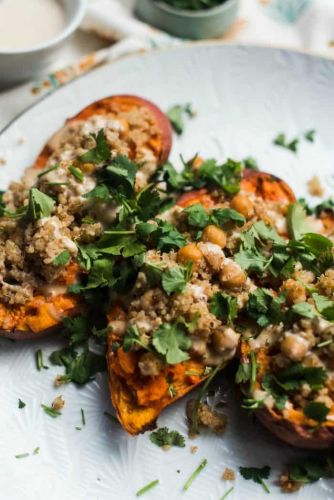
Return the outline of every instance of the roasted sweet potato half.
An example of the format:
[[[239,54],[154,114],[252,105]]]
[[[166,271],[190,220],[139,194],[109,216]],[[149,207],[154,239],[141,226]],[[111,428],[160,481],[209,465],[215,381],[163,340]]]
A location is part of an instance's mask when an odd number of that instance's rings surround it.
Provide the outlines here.
[[[257,417],[276,437],[293,446],[308,449],[327,449],[334,446],[334,404],[333,377],[330,367],[330,361],[331,355],[326,347],[317,349],[304,357],[297,355],[304,338],[297,331],[294,338],[289,331],[285,336],[277,333],[279,339],[271,348],[263,347],[251,350],[250,346],[256,344],[256,340],[249,342],[243,342],[241,348],[242,355],[239,370],[244,373],[248,369],[253,374],[243,387],[243,391],[246,396],[244,403],[245,407],[255,412]],[[283,364],[285,359],[286,368],[278,367],[279,362]],[[310,364],[318,361],[317,365]],[[330,325],[326,329],[333,329]],[[261,336],[268,335],[268,331]],[[299,360],[293,362],[291,358]],[[315,330],[317,325],[312,325]]]
[[[53,156],[57,161],[57,152],[64,149],[72,135],[73,130],[77,132],[83,126],[86,131],[98,132],[98,128],[104,128],[109,123],[119,134],[121,139],[126,143],[126,148],[123,144],[124,151],[132,160],[145,161],[145,156],[153,155],[156,160],[157,166],[163,164],[168,158],[172,143],[172,131],[169,119],[155,104],[141,97],[130,95],[115,95],[97,101],[89,105],[73,117],[68,119],[63,127],[50,139],[41,152],[35,162],[36,168],[44,168]],[[88,125],[93,118],[93,123]]]

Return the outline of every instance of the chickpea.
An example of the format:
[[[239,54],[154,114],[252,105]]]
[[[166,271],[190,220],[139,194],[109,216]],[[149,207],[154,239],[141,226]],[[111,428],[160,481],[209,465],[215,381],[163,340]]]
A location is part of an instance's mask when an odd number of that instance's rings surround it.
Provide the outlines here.
[[[237,211],[243,215],[244,217],[249,218],[254,214],[254,209],[252,201],[245,195],[239,194],[237,194],[237,195],[233,197],[230,204],[231,208]]]
[[[116,336],[120,336],[124,334],[126,329],[127,325],[126,321],[122,320],[114,320],[110,322],[109,323],[108,325],[110,329]]]
[[[281,343],[280,347],[282,352],[291,360],[297,362],[302,360],[306,355],[309,349],[309,344],[304,338],[297,334],[288,334]]]
[[[162,368],[162,364],[159,358],[153,354],[149,352],[142,354],[138,363],[139,369],[142,375],[145,376],[156,376],[160,374]]]
[[[207,226],[206,226],[203,232],[202,240],[205,242],[210,242],[217,245],[222,248],[226,247],[226,242],[227,240],[226,235],[224,231],[218,227],[214,225],[209,225]]]
[[[195,243],[190,243],[179,250],[177,254],[177,258],[178,262],[183,263],[191,262],[196,263],[202,260],[203,256],[202,252],[199,249]]]
[[[218,352],[222,352],[226,349],[234,349],[237,347],[240,335],[233,330],[231,327],[226,327],[221,329],[214,332],[213,335],[213,343],[214,349]]]
[[[222,269],[219,276],[220,283],[227,288],[240,288],[245,284],[246,280],[246,276],[244,272],[239,265],[235,262],[229,259],[225,259]]]
[[[198,338],[193,338],[192,341],[192,345],[191,350],[193,354],[200,356],[204,355],[206,351],[207,346],[205,340]]]
[[[282,288],[287,292],[287,301],[290,305],[306,301],[306,293],[304,285],[301,283],[292,279],[289,279],[284,283]]]

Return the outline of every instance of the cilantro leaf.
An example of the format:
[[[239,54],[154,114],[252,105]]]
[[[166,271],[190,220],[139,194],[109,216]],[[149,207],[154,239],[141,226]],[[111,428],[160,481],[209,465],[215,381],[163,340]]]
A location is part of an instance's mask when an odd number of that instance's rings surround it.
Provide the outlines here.
[[[185,125],[184,122],[184,115],[187,115],[192,118],[195,114],[191,107],[191,103],[188,103],[184,105],[174,105],[173,107],[169,108],[166,114],[169,119],[174,130],[179,136],[183,133]]]
[[[294,139],[289,142],[288,142],[284,133],[281,133],[277,135],[278,136],[274,139],[273,143],[278,146],[282,147],[291,151],[295,153],[297,152],[297,148],[299,143],[299,139],[297,138]]]
[[[333,470],[331,467],[332,458],[330,455],[322,454],[321,456],[315,457],[308,457],[304,459],[299,459],[297,463],[290,463],[288,466],[288,475],[290,480],[293,481],[304,484],[309,484],[313,483],[317,481],[323,477],[333,477]]]
[[[308,403],[304,406],[303,411],[304,415],[311,419],[316,421],[320,423],[322,423],[326,421],[328,413],[330,412],[330,408],[328,408],[325,404],[320,402],[313,401]]]
[[[188,242],[185,238],[175,227],[175,226],[159,219],[156,232],[152,234],[154,241],[154,246],[159,250],[163,252],[167,252],[174,249],[182,248]]]
[[[211,218],[211,223],[212,223],[218,226],[223,226],[227,223],[230,222],[234,222],[237,226],[241,226],[244,225],[245,221],[245,217],[235,210],[230,208],[227,208],[223,209],[216,209],[212,211]]]
[[[269,466],[264,466],[263,468],[249,467],[239,467],[239,470],[243,478],[247,480],[252,480],[257,483],[262,485],[266,492],[268,493],[270,492],[268,487],[264,481],[264,480],[269,478],[271,469]]]
[[[91,135],[95,140],[96,146],[78,158],[80,162],[87,163],[92,163],[97,164],[107,162],[111,156],[111,152],[109,147],[106,141],[103,129],[100,129],[97,135],[93,133]]]
[[[187,284],[191,277],[192,268],[192,264],[189,262],[187,266],[181,266],[177,265],[163,272],[161,278],[162,286],[164,290],[167,294],[176,293],[183,293],[185,289]]]
[[[280,297],[273,297],[269,290],[262,288],[257,288],[254,292],[250,293],[247,305],[247,310],[248,314],[251,318],[255,319],[260,326],[264,327],[272,323],[278,323],[283,320],[283,314],[281,310],[281,305],[284,301],[284,299]]]
[[[309,367],[305,366],[300,363],[293,363],[290,367],[286,368],[275,374],[275,379],[279,386],[286,391],[291,391],[296,390],[305,383],[309,384],[312,390],[318,390],[323,387],[325,382],[327,378],[327,373],[325,369],[321,367]]]
[[[163,323],[156,331],[153,336],[153,344],[158,353],[164,356],[167,364],[178,364],[189,359],[189,355],[186,351],[191,347],[191,341],[187,336],[183,325],[177,323],[171,324]]]
[[[83,182],[84,178],[84,176],[82,170],[72,165],[68,168],[69,171],[76,179],[78,181],[81,183]]]
[[[235,381],[237,384],[241,384],[245,383],[249,381],[251,377],[251,364],[249,363],[244,363],[240,362],[235,377]]]
[[[215,185],[221,188],[226,192],[230,194],[236,194],[240,189],[240,184],[242,176],[243,167],[242,163],[229,159],[224,164],[218,165],[215,159],[209,159],[202,164],[199,170],[199,174],[200,178],[210,185]]]
[[[252,157],[248,157],[244,159],[243,158],[242,162],[247,169],[258,171],[260,170],[257,160]]]
[[[185,447],[185,439],[179,432],[174,430],[170,430],[166,427],[158,429],[150,434],[150,441],[154,444],[160,447],[168,446]]]
[[[88,322],[88,317],[78,315],[72,318],[63,318],[63,324],[69,335],[69,342],[72,346],[80,343],[88,339],[90,332]]]
[[[105,177],[104,181],[108,186],[109,188],[118,193],[122,193],[126,196],[132,196],[136,177],[138,166],[127,157],[122,155],[117,155],[108,165],[104,171]]]
[[[310,142],[313,143],[314,141],[314,139],[316,131],[313,129],[306,131],[304,135],[305,139]]]
[[[29,196],[29,200],[27,212],[27,217],[32,221],[46,217],[49,217],[51,214],[55,204],[55,202],[52,198],[38,190],[38,189],[34,187],[30,189]]]
[[[83,195],[83,198],[90,199],[97,199],[106,202],[110,202],[112,199],[108,188],[105,184],[101,183],[88,192]]]
[[[210,312],[214,314],[217,318],[223,321],[227,321],[230,325],[238,315],[238,306],[236,298],[223,292],[218,292],[213,295],[210,304]]]
[[[155,189],[153,185],[148,185],[138,194],[136,199],[137,203],[137,218],[141,221],[146,221],[155,216],[159,213],[161,202],[159,192]]]
[[[295,304],[292,306],[290,311],[294,314],[300,316],[305,317],[311,319],[315,318],[317,316],[317,312],[312,304],[311,304],[307,302],[302,302]]]
[[[67,265],[71,258],[71,256],[68,250],[64,250],[56,256],[53,260],[52,262],[54,266],[62,266]]]
[[[26,405],[27,404],[20,399],[18,399],[18,407],[19,409],[23,409]]]
[[[310,227],[306,220],[306,212],[304,207],[300,203],[296,202],[289,205],[287,217],[287,221],[289,233],[291,237],[295,240],[299,240],[304,233],[310,232]]]
[[[105,371],[106,367],[105,357],[101,355],[96,354],[86,349],[78,355],[75,355],[74,359],[66,366],[66,374],[60,378],[66,382],[71,381],[81,385],[85,384],[93,379],[95,374],[99,372]]]
[[[326,319],[330,321],[334,321],[334,301],[331,300],[324,296],[317,293],[312,293],[312,297],[315,303],[315,305],[319,313]]]
[[[188,224],[193,227],[202,228],[206,227],[209,223],[210,222],[210,218],[202,204],[197,203],[193,205],[192,205],[184,210],[188,217]]]
[[[129,352],[132,348],[134,344],[136,344],[140,346],[146,350],[150,350],[149,349],[148,345],[143,342],[140,336],[137,326],[135,324],[131,325],[130,325],[126,332],[126,333],[123,338],[123,345],[122,345],[124,352]]]

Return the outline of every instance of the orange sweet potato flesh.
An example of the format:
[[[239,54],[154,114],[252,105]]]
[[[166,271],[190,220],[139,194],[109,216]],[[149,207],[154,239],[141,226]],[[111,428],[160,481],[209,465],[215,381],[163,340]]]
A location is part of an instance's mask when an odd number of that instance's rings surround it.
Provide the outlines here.
[[[274,201],[286,203],[292,203],[296,201],[296,198],[292,190],[286,182],[279,178],[271,174],[264,172],[260,172],[249,169],[245,169],[241,185],[242,191],[252,193],[262,198],[267,201]]]
[[[158,161],[158,165],[162,165],[168,158],[172,143],[172,131],[169,119],[166,116],[155,104],[143,98],[132,95],[115,95],[97,101],[87,106],[77,114],[67,120],[65,126],[73,123],[86,120],[96,115],[107,115],[110,113],[116,114],[122,112],[126,112],[138,107],[144,107],[148,109],[159,132],[150,138],[147,145],[153,152]],[[58,133],[46,144],[34,163],[36,168],[44,168],[53,152],[52,143]]]
[[[17,305],[13,306],[0,304],[0,335],[4,337],[19,340],[31,339],[45,335],[56,329],[61,323],[63,318],[75,315],[83,311],[84,305],[79,296],[64,292],[55,295],[45,296],[41,294],[36,295],[24,305]],[[73,263],[68,266],[65,274],[55,285],[67,286],[73,283],[78,273],[78,265]]]
[[[134,435],[155,427],[156,420],[162,410],[189,392],[205,379],[204,372],[205,366],[197,361],[191,360],[172,366],[167,366],[157,377],[142,377],[138,368],[138,353],[133,351],[126,353],[119,347],[115,353],[112,349],[113,338],[111,334],[108,344],[107,360],[109,377],[109,385],[112,401],[116,411],[118,419],[123,427],[129,434]],[[175,397],[170,396],[168,380],[173,380],[173,387],[175,391]],[[187,375],[188,371],[192,375]]]
[[[307,449],[327,449],[334,446],[334,422],[328,420],[319,426],[318,423],[306,417],[300,408],[296,409],[294,408],[280,412],[274,409],[263,406],[255,411],[255,415],[268,430],[281,440],[295,447]],[[270,372],[270,356],[266,348],[261,348],[256,352],[257,374],[257,379],[256,386],[260,389],[260,382],[264,375]],[[242,361],[247,362],[250,349],[248,343],[243,341],[240,347]],[[334,405],[329,414],[334,416]]]

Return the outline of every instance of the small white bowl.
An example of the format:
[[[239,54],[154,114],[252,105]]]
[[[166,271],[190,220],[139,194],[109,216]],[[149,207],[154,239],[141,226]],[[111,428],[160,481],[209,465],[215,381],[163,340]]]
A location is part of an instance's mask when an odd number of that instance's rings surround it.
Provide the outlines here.
[[[5,87],[18,82],[26,80],[41,73],[50,64],[56,51],[62,43],[70,37],[80,24],[83,18],[86,8],[87,0],[59,0],[64,7],[66,18],[66,26],[58,35],[43,43],[30,48],[21,49],[0,49],[0,87]]]

